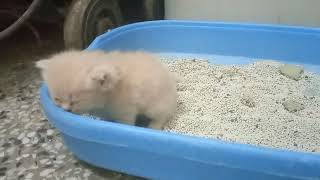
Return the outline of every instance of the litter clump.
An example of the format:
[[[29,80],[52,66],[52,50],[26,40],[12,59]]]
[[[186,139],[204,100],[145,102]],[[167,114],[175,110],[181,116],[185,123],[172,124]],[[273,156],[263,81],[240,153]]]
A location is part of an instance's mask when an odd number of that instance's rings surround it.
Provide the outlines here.
[[[206,61],[198,60],[179,60],[173,61],[163,60],[168,66],[171,71],[178,74],[182,77],[178,84],[178,108],[176,117],[167,123],[164,129],[166,131],[224,140],[234,142],[264,146],[268,147],[320,153],[320,139],[319,135],[320,129],[320,94],[315,92],[319,92],[320,77],[319,75],[304,71],[302,67],[291,65],[285,65],[276,61],[258,61],[254,63],[245,65],[224,65],[210,64]]]
[[[290,112],[296,112],[304,109],[305,108],[303,104],[300,103],[293,100],[286,100],[283,104],[284,108]]]
[[[294,65],[286,64],[279,67],[279,69],[281,74],[291,79],[295,80],[299,80],[301,77],[304,71],[303,67]]]
[[[252,108],[255,107],[255,103],[253,99],[249,97],[245,97],[241,99],[241,103],[244,105]]]

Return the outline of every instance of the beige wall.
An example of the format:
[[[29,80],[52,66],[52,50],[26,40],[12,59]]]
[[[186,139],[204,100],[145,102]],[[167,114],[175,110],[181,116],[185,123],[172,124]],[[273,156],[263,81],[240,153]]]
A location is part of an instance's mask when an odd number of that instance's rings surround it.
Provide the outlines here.
[[[297,25],[312,26],[316,26],[320,27],[320,0],[166,0],[165,3],[166,19],[181,19],[204,20],[233,21],[278,24]]]

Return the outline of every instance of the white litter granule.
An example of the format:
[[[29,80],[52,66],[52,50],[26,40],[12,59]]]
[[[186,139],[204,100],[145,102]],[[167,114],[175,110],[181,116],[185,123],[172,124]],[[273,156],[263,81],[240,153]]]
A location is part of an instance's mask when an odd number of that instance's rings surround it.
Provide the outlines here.
[[[93,120],[103,120],[102,118],[86,113],[84,114],[80,114],[85,118],[87,118]]]
[[[279,72],[279,68],[282,64],[275,61],[257,61],[256,63],[244,65],[212,65],[205,61],[191,60],[176,61],[164,61],[169,67],[171,71],[180,74],[180,80],[178,84],[178,110],[176,118],[167,123],[165,131],[175,132],[203,137],[214,138],[235,142],[301,151],[314,152],[320,152],[320,76],[306,71],[298,81],[290,79]]]

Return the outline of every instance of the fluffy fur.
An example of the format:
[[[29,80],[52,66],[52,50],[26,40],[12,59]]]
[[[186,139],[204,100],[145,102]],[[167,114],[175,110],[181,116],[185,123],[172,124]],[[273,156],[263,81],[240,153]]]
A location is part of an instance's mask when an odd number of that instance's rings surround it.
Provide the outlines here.
[[[134,125],[137,114],[143,114],[153,120],[148,126],[155,129],[161,129],[168,119],[172,118],[176,110],[177,96],[175,79],[168,69],[154,57],[149,54],[141,52],[111,52],[107,53],[102,51],[67,51],[55,55],[48,59],[41,60],[36,62],[36,66],[41,70],[41,74],[49,89],[49,93],[51,97],[57,105],[68,111],[82,114],[87,113],[110,120],[118,120],[123,123]]]

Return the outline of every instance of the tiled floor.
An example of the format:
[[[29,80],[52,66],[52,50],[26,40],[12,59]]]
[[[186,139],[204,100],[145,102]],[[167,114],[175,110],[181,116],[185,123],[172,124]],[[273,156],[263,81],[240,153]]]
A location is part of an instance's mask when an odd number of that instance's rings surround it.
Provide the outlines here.
[[[142,179],[93,167],[76,159],[65,147],[59,134],[54,127],[51,126],[42,113],[39,101],[38,91],[41,80],[38,72],[34,67],[33,61],[38,60],[39,58],[63,49],[61,32],[44,33],[41,46],[37,45],[34,40],[31,33],[22,30],[12,38],[0,42],[0,52],[1,56],[0,61],[0,180],[21,179],[52,179],[81,180],[86,179],[95,180],[110,179],[114,180],[131,179]]]

